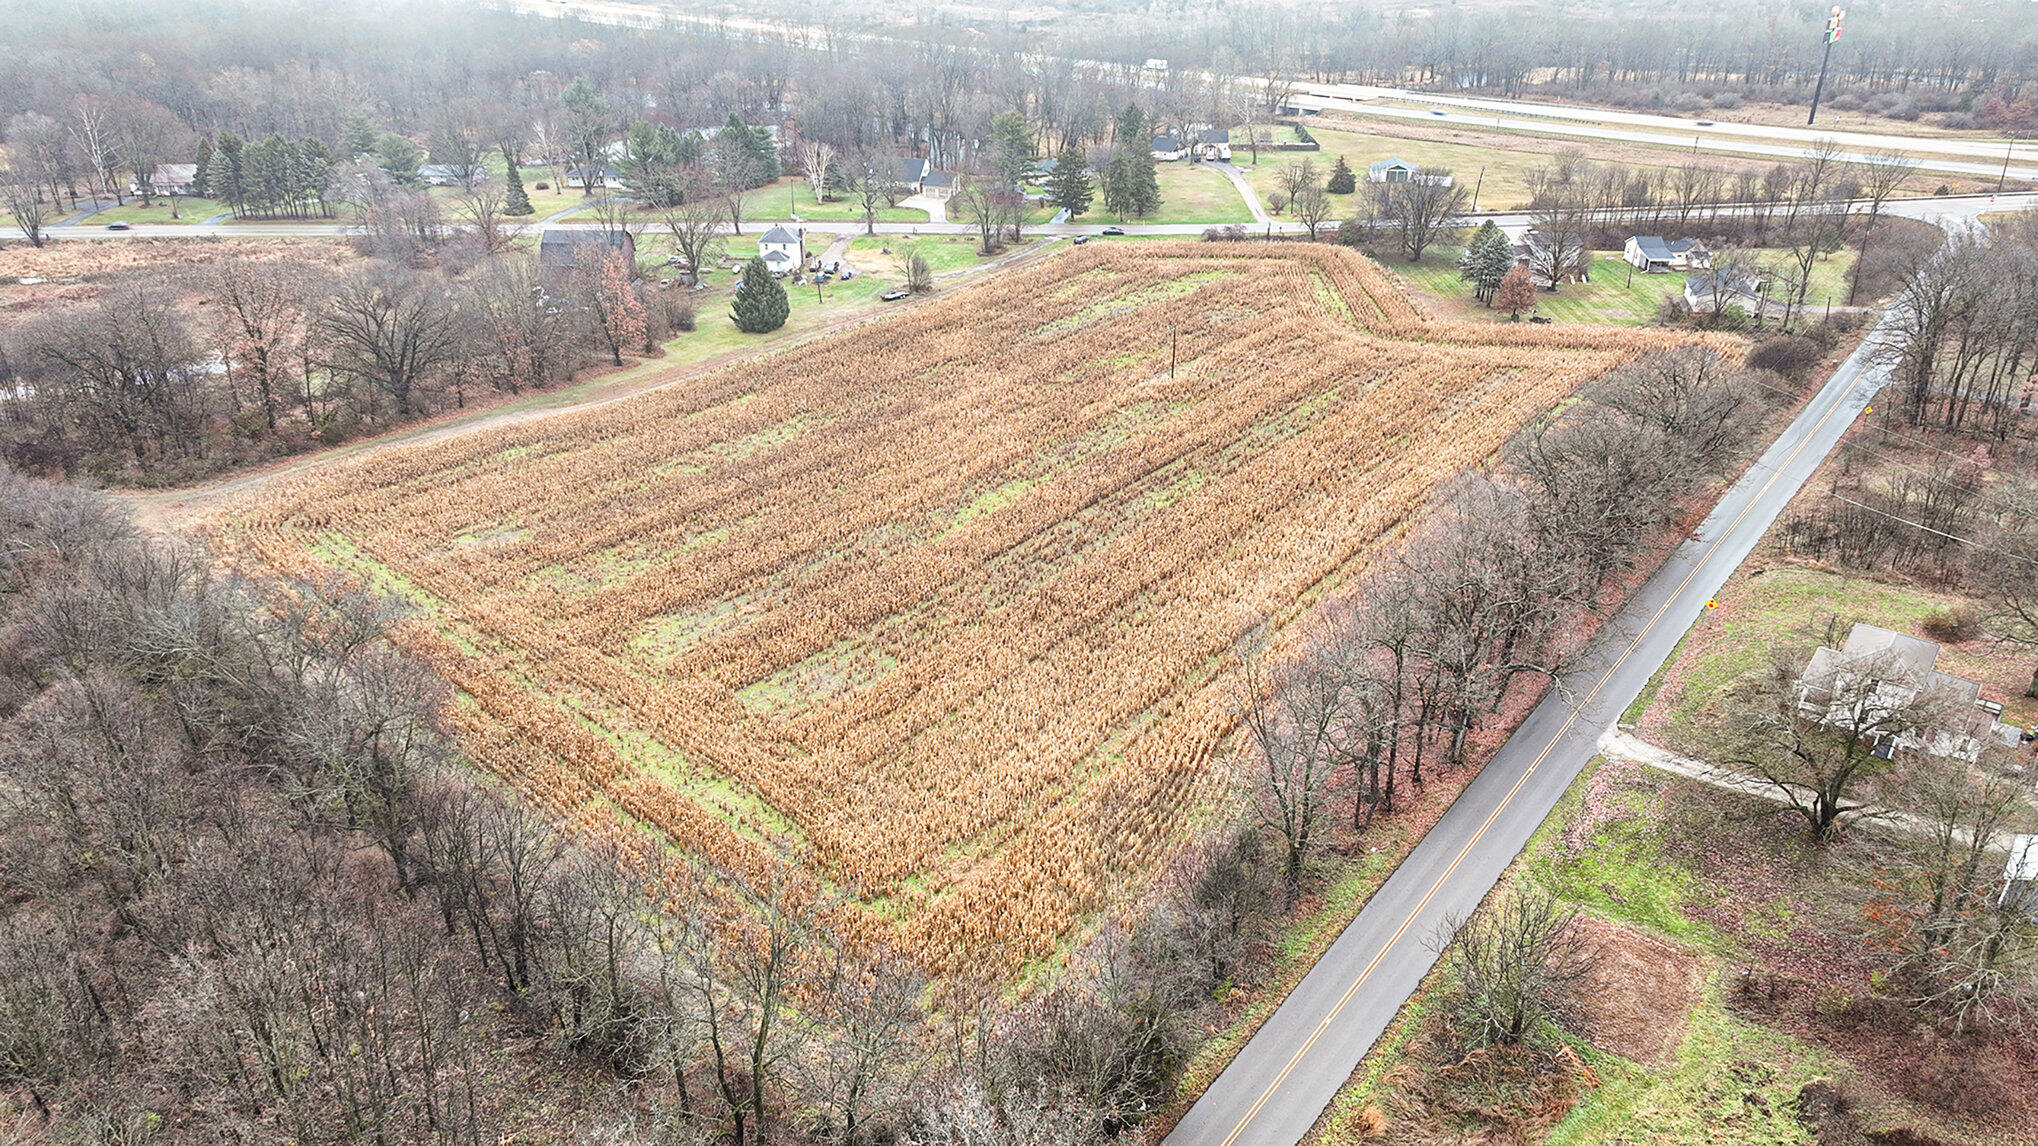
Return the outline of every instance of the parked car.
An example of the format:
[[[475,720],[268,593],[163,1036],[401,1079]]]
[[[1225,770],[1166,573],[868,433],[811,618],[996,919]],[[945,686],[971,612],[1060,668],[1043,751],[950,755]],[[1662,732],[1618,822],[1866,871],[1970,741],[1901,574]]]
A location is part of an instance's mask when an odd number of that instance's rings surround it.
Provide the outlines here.
[[[840,272],[840,263],[836,260],[829,260],[820,265],[820,270],[832,275]]]
[[[844,268],[840,274],[840,278],[845,281],[849,280],[855,277],[855,272],[849,268]]]
[[[1088,235],[1076,235],[1072,241],[1074,245],[1082,245],[1090,242],[1092,237]]]
[[[107,229],[115,231],[125,231],[131,229],[131,224],[124,221],[117,221],[107,224]]]
[[[817,272],[822,269],[821,259],[815,258],[810,261],[808,268],[809,273]]]
[[[1121,226],[1107,226],[1102,229],[1101,234],[1107,236],[1123,236],[1127,233]]]
[[[883,292],[879,297],[881,301],[897,301],[908,297],[910,291],[904,287],[896,287]]]

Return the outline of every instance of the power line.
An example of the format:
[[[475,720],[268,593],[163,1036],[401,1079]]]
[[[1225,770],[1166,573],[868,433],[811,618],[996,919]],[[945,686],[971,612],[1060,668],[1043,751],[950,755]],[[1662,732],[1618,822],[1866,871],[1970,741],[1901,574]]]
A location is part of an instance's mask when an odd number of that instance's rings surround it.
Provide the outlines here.
[[[1946,532],[1927,525],[1904,518],[1837,494],[1832,494],[1834,499],[1878,515],[1986,552],[1993,553],[2034,566],[2038,566],[2037,560],[1982,544],[1976,541]]]

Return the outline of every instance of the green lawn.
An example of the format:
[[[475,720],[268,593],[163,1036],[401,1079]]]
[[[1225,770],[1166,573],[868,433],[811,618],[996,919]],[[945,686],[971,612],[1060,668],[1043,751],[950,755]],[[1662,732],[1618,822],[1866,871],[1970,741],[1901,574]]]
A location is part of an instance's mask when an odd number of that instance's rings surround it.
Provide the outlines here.
[[[845,198],[816,204],[810,183],[803,178],[790,177],[773,186],[754,190],[745,198],[744,213],[746,220],[785,220],[795,217],[801,220],[828,221],[862,221],[863,215],[860,202]],[[880,206],[876,217],[879,222],[927,222],[930,214],[922,209]]]
[[[1686,913],[1705,899],[1694,873],[1668,854],[1661,843],[1657,783],[1646,770],[1594,786],[1603,762],[1595,760],[1574,783],[1502,881],[1501,888],[1543,884],[1593,915],[1693,948],[1705,959],[1704,978],[1677,1045],[1664,1062],[1636,1063],[1564,1034],[1601,1080],[1542,1141],[1570,1146],[1604,1146],[1643,1141],[1671,1146],[1699,1146],[1719,1141],[1796,1146],[1813,1141],[1793,1116],[1796,1094],[1810,1080],[1846,1074],[1846,1065],[1829,1052],[1734,1014],[1727,1005],[1728,970],[1737,965],[1734,944]],[[1424,993],[1383,1034],[1376,1053],[1331,1104],[1322,1141],[1335,1141],[1383,1086],[1392,1086],[1410,1036],[1451,979],[1441,968],[1425,981]]]
[[[170,201],[160,198],[152,199],[150,207],[141,207],[139,199],[132,199],[125,205],[111,208],[90,217],[85,221],[86,225],[101,224],[122,221],[135,224],[191,224],[201,222],[230,209],[227,205],[203,198],[186,197],[175,200],[176,218],[172,218],[172,207]]]
[[[1640,326],[1652,322],[1665,298],[1682,294],[1686,278],[1681,274],[1648,274],[1633,272],[1616,251],[1596,252],[1590,282],[1562,284],[1556,292],[1537,292],[1536,313],[1560,322]],[[1391,259],[1385,264],[1420,290],[1444,300],[1467,317],[1506,320],[1505,313],[1481,309],[1471,299],[1468,285],[1458,276],[1457,263],[1462,248],[1455,246],[1436,246],[1427,251],[1419,265]],[[1815,264],[1806,310],[1817,311],[1829,301],[1837,305],[1845,300],[1848,274],[1857,254],[1848,249]],[[1780,265],[1780,252],[1757,252],[1758,263]]]
[[[1537,306],[1540,313],[1557,321],[1639,326],[1653,319],[1663,298],[1683,292],[1684,276],[1675,274],[1627,274],[1630,269],[1614,251],[1597,253],[1591,282],[1563,285],[1557,293],[1537,292]],[[1412,265],[1395,259],[1385,264],[1422,291],[1473,308],[1472,317],[1488,315],[1505,322],[1505,312],[1479,310],[1471,300],[1469,286],[1458,276],[1457,263],[1461,249],[1455,246],[1430,248],[1421,263]]]
[[[1529,168],[1553,164],[1558,152],[1578,149],[1578,144],[1524,139],[1520,148],[1496,149],[1474,145],[1402,138],[1397,136],[1320,127],[1313,123],[1308,128],[1323,148],[1317,153],[1262,153],[1260,162],[1247,177],[1263,199],[1278,186],[1278,169],[1307,155],[1314,160],[1320,173],[1327,176],[1338,155],[1343,156],[1359,180],[1362,195],[1368,164],[1393,156],[1422,166],[1438,166],[1450,169],[1462,186],[1477,193],[1477,206],[1488,211],[1526,208],[1530,195],[1523,175]],[[1234,152],[1235,163],[1251,164],[1250,152]]]
[[[892,235],[859,237],[851,241],[850,250],[855,265],[876,276],[887,277],[895,283],[904,279],[904,261],[913,251],[922,254],[934,274],[938,275],[978,264],[977,245],[974,236],[928,236],[916,237]]]
[[[1111,222],[1157,224],[1182,223],[1205,223],[1216,225],[1235,223],[1251,224],[1254,220],[1251,211],[1236,189],[1222,173],[1206,165],[1180,161],[1156,163],[1157,180],[1162,201],[1159,211],[1145,218],[1116,217],[1104,210],[1101,195],[1079,222]]]
[[[1848,627],[1859,621],[1923,637],[1921,622],[1929,614],[1963,603],[1964,599],[1919,588],[1810,569],[1780,568],[1732,582],[1721,593],[1719,607],[1703,614],[1659,677],[1652,702],[1638,721],[1649,735],[1674,746],[1689,746],[1703,714],[1722,691],[1741,678],[1763,668],[1776,650],[1805,649],[1827,642],[1829,624],[1835,641],[1844,641]],[[2022,695],[2032,672],[2029,655],[1982,642],[1942,648],[1939,669],[1982,682],[1984,696],[2005,703],[2004,721],[2018,725],[2038,721],[2038,702]]]

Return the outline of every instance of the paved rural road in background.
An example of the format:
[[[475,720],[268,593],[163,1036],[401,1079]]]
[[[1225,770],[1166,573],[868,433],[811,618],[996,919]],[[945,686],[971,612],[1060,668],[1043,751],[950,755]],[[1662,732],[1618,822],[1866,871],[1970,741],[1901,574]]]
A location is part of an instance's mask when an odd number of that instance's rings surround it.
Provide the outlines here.
[[[1436,960],[1434,945],[1448,918],[1464,918],[1479,904],[1592,755],[1601,735],[1634,699],[1717,591],[1839,439],[1888,372],[1869,362],[1871,337],[1842,366],[1750,470],[1724,496],[1693,538],[1683,543],[1599,634],[1581,669],[1567,676],[1501,748],[1293,992],[1169,1135],[1165,1146],[1284,1146],[1300,1141]]]

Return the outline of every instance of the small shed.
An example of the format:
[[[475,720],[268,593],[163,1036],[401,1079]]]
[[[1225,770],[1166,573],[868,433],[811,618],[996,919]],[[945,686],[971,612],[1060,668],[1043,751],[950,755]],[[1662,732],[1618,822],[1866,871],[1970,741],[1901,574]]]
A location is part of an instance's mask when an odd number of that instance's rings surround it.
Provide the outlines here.
[[[579,166],[567,171],[566,182],[569,187],[578,188],[612,186],[620,186],[620,172],[614,167],[607,165],[598,165],[593,167]]]
[[[554,272],[569,271],[577,267],[594,267],[607,250],[620,250],[634,268],[635,252],[634,236],[626,231],[601,229],[552,227],[542,231],[539,247],[539,260],[541,268]]]
[[[1436,171],[1426,171],[1421,167],[1395,156],[1368,164],[1368,182],[1389,184],[1412,183],[1450,188],[1455,180],[1448,172]]]
[[[2038,835],[2023,834],[2012,837],[2009,857],[2005,868],[2003,889],[1999,896],[1998,907],[2021,908],[2028,913],[2038,914]]]

